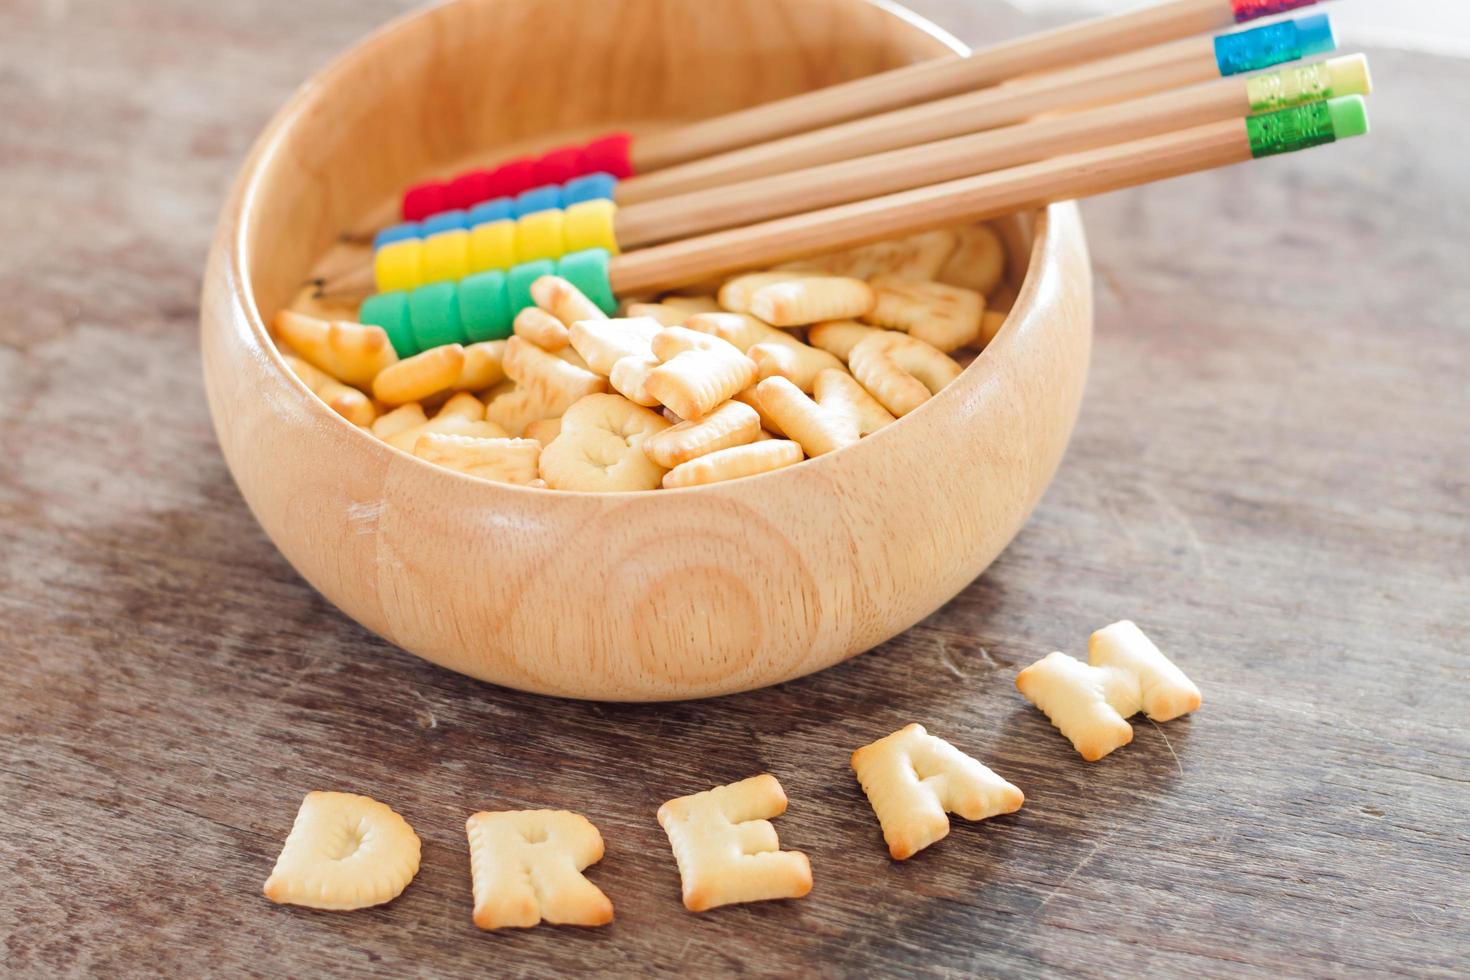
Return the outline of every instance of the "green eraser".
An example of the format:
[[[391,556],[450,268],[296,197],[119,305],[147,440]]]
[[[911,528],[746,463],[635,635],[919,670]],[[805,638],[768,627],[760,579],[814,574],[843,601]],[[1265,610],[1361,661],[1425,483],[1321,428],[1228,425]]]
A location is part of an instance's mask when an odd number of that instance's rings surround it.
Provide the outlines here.
[[[1339,140],[1366,134],[1369,130],[1365,101],[1359,94],[1350,96],[1333,98],[1327,102],[1335,138]]]
[[[1351,56],[1331,59],[1326,64],[1333,96],[1368,95],[1372,90],[1372,83],[1367,58],[1363,53]]]

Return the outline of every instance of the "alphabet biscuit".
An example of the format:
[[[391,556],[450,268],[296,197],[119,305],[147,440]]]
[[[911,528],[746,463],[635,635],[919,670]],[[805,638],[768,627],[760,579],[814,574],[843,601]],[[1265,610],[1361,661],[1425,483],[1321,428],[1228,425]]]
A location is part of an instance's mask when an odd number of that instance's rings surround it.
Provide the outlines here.
[[[750,305],[756,292],[769,285],[797,281],[804,277],[803,273],[774,271],[749,273],[730,279],[721,286],[717,295],[719,306],[728,311],[738,313],[751,313]]]
[[[525,439],[531,439],[540,443],[543,447],[550,444],[560,432],[561,426],[561,417],[538,420],[527,425],[523,434]]]
[[[779,438],[784,438],[785,434],[773,417],[771,417],[759,400],[756,386],[751,386],[732,396],[732,400],[740,402],[754,409],[760,417],[762,430]]]
[[[539,479],[538,463],[542,448],[541,443],[531,439],[490,438],[427,432],[418,437],[413,448],[414,455],[438,465],[486,480],[519,485],[530,485]]]
[[[659,331],[652,339],[651,349],[660,364],[648,372],[645,384],[646,392],[685,420],[698,420],[754,382],[758,373],[755,363],[735,347],[720,338],[681,327],[669,327]]]
[[[376,417],[376,412],[370,400],[360,391],[344,384],[302,359],[292,355],[285,355],[286,364],[308,388],[332,409],[350,422],[361,427],[371,426]]]
[[[562,418],[560,434],[541,452],[540,465],[541,476],[552,489],[609,492],[653,489],[659,486],[666,470],[652,461],[641,448],[644,439],[669,427],[669,423],[659,414],[614,394],[594,394],[585,397],[570,407]]]
[[[962,369],[955,361],[929,344],[907,334],[887,331],[864,339],[851,350],[848,366],[855,378],[894,416],[901,417],[916,409],[960,374]]]
[[[1197,709],[1202,699],[1199,689],[1130,621],[1121,621],[1094,633],[1089,641],[1089,665],[1056,651],[1017,674],[1016,684],[1021,693],[1044,713],[1087,761],[1097,761],[1132,740],[1133,731],[1126,719],[1142,710],[1155,722],[1165,722]]]
[[[464,363],[464,348],[457,343],[435,347],[393,364],[384,369],[372,380],[373,397],[388,405],[399,405],[424,399],[454,387],[460,378]]]
[[[381,415],[372,423],[371,430],[374,435],[385,441],[402,432],[423,425],[429,421],[421,404],[411,403],[394,409]]]
[[[854,320],[835,320],[821,322],[810,327],[808,331],[808,339],[813,346],[832,354],[845,364],[849,361],[852,349],[865,338],[883,332],[879,329],[861,324]]]
[[[973,821],[1017,811],[1025,801],[1021,790],[942,739],[929,735],[922,725],[912,724],[854,752],[850,760],[854,771],[877,816],[892,857],[902,861],[948,835],[950,828],[947,811]]]
[[[660,303],[637,302],[627,304],[624,310],[626,318],[650,318],[656,321],[662,326],[672,326],[683,325],[690,314],[685,310]]]
[[[671,469],[690,460],[722,449],[746,444],[755,440],[761,429],[759,413],[749,406],[737,401],[728,401],[700,420],[682,421],[646,438],[643,443],[644,452],[658,465]]]
[[[495,423],[487,420],[475,420],[456,415],[441,415],[422,424],[396,432],[383,440],[396,448],[412,454],[421,436],[432,433],[490,439],[507,437],[505,430]]]
[[[748,444],[720,450],[695,458],[672,469],[663,477],[662,486],[668,489],[716,483],[775,470],[801,462],[804,457],[800,445],[794,441],[771,439],[752,442]]]
[[[781,850],[777,833],[768,820],[786,812],[787,799],[775,776],[765,774],[667,802],[658,809],[658,820],[668,836],[680,872],[684,905],[695,913],[728,904],[801,897],[811,892],[812,880],[809,859],[801,852]]]
[[[606,895],[581,873],[602,858],[605,848],[599,831],[584,816],[566,811],[537,810],[533,811],[478,812],[465,822],[470,851],[475,926],[487,930],[511,927],[530,928],[543,921],[565,925],[598,926],[612,922],[614,911]]]
[[[874,310],[876,299],[874,289],[861,279],[846,277],[814,276],[793,281],[773,283],[755,291],[749,301],[749,313],[770,324],[781,327],[801,326],[826,320],[865,317]]]
[[[343,383],[355,386],[367,386],[383,370],[399,359],[386,334],[380,327],[341,321],[326,321],[290,310],[281,310],[274,319],[273,325],[276,335],[305,360]]]
[[[491,387],[504,379],[503,360],[507,343],[504,339],[464,345],[464,359],[460,376],[454,386],[455,390],[479,392]]]
[[[721,337],[746,354],[756,363],[759,378],[778,376],[786,377],[804,391],[810,392],[817,373],[830,368],[841,369],[842,363],[829,353],[804,344],[783,330],[775,328],[753,316],[733,313],[704,313],[691,316],[686,323],[687,328]]]
[[[980,335],[981,321],[985,306],[984,296],[976,291],[924,280],[882,277],[871,280],[877,302],[863,318],[866,322],[903,331],[943,351],[951,351],[975,342]]]
[[[1004,275],[1006,254],[1001,238],[991,226],[982,223],[957,228],[957,245],[940,270],[920,278],[936,279],[940,282],[976,291],[988,296],[998,287]]]
[[[606,377],[610,376],[617,362],[626,357],[641,357],[652,356],[651,343],[654,336],[663,328],[653,317],[639,316],[624,318],[576,321],[569,330],[569,340],[572,347],[585,361],[591,370]]]
[[[568,326],[551,314],[537,307],[527,307],[517,313],[513,322],[514,335],[530,342],[550,353],[557,353],[568,346]]]
[[[262,892],[272,902],[330,910],[354,910],[384,903],[400,895],[419,870],[421,842],[407,822],[389,807],[364,795],[317,791],[306,794],[282,850]]]
[[[577,367],[521,338],[513,335],[507,342],[504,366],[507,375],[516,382],[515,390],[493,397],[487,407],[486,418],[500,426],[510,435],[520,437],[531,422],[562,415],[571,405],[586,395],[605,391],[607,384],[605,379],[592,371]]]
[[[472,421],[482,421],[485,417],[485,405],[475,396],[468,392],[459,392],[445,401],[436,414],[435,418],[455,416]]]
[[[893,416],[850,376],[843,370],[832,370],[819,373],[814,387],[815,397],[809,397],[784,377],[766,378],[756,388],[762,405],[791,440],[798,441],[807,457],[815,457],[857,442],[859,438],[893,421]]]
[[[535,280],[530,287],[531,296],[537,307],[549,313],[568,327],[580,320],[605,319],[606,314],[569,281],[556,275],[544,275]]]

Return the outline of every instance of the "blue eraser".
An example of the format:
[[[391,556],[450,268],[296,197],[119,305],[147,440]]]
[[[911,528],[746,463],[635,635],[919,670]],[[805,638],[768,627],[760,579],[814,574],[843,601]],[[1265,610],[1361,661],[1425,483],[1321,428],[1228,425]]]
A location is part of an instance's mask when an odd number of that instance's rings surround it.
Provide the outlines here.
[[[538,212],[556,209],[562,207],[561,189],[559,185],[547,185],[522,192],[515,199],[514,209],[516,218]]]
[[[374,238],[372,249],[376,250],[387,244],[397,241],[423,237],[422,226],[416,222],[407,222],[389,226],[379,231]]]
[[[1334,51],[1336,42],[1329,16],[1322,13],[1299,19],[1276,22],[1246,30],[1218,35],[1213,41],[1219,74],[1224,77],[1270,68],[1309,56]]]
[[[1298,32],[1298,41],[1303,57],[1334,52],[1337,48],[1337,40],[1329,14],[1317,14],[1300,18],[1294,22]]]
[[[613,199],[618,178],[606,172],[597,172],[577,177],[565,183],[562,187],[562,199],[564,207],[590,200],[605,199]]]
[[[506,197],[500,197],[475,205],[469,212],[469,223],[470,227],[516,218],[513,199]]]
[[[424,237],[445,231],[464,229],[468,227],[468,213],[463,210],[451,210],[431,216],[423,220],[421,224]]]

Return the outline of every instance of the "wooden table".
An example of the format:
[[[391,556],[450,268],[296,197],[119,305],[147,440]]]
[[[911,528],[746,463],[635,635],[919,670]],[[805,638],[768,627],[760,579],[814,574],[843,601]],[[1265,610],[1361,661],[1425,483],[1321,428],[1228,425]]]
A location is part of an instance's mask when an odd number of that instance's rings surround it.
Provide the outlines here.
[[[5,973],[556,975],[593,969],[615,973],[1322,975],[1450,974],[1470,959],[1470,745],[1466,650],[1470,635],[1470,400],[1467,370],[1470,64],[1377,51],[1376,135],[1352,145],[1179,181],[1087,205],[1098,276],[1099,326],[1092,386],[1070,454],[1035,518],[996,565],[937,615],[867,656],[781,688],[706,703],[636,706],[555,702],[466,681],[389,647],[337,613],[291,572],[242,505],[215,446],[200,387],[195,318],[200,269],[215,210],[252,137],[287,92],[327,55],[406,4],[385,0],[0,5],[0,504],[0,953]],[[576,808],[601,827],[609,853],[590,875],[617,904],[611,928],[482,935],[470,925],[464,818],[474,808]],[[1079,654],[1091,629],[1135,617],[1206,691],[1202,711],[1161,728],[1139,718],[1135,743],[1100,764],[1086,765],[1012,687],[1015,670],[1058,647]],[[817,885],[809,899],[691,915],[679,906],[676,868],[653,814],[661,800],[765,770],[781,778],[793,805],[777,823],[784,844],[811,854]],[[318,787],[366,792],[405,813],[425,842],[423,870],[401,900],[372,911],[336,915],[269,905],[258,893],[303,793]],[[910,862],[890,862],[846,759],[851,748],[918,719],[1026,789],[1020,814],[967,826]],[[1020,28],[1018,20],[956,0],[931,0],[924,9],[970,38]]]

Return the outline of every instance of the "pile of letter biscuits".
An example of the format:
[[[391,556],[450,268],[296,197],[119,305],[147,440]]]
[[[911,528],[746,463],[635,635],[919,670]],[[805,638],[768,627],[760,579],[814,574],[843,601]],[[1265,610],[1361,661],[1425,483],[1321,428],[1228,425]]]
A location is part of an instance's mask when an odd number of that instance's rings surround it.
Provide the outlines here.
[[[583,816],[563,810],[477,812],[467,820],[475,924],[484,929],[536,926],[539,922],[594,926],[612,921],[613,903],[581,872],[602,857],[605,846],[597,829]],[[770,820],[784,812],[788,801],[776,778],[766,774],[666,802],[656,815],[672,846],[687,909],[701,911],[727,904],[804,897],[812,888],[811,867],[805,853],[783,850]],[[1091,635],[1088,665],[1057,651],[1019,673],[1016,685],[1091,762],[1132,740],[1128,718],[1140,710],[1159,723],[1195,710],[1202,700],[1198,688],[1132,623],[1124,620]],[[383,803],[350,793],[308,793],[263,892],[273,901],[325,909],[357,909],[390,901],[404,890],[419,869],[420,841],[408,823]],[[976,760],[914,723],[852,753],[851,765],[874,810],[893,859],[905,859],[948,835],[948,812],[973,821],[1019,810],[1023,792]]]
[[[997,232],[983,224],[952,230],[940,230],[801,260],[776,270],[747,274],[708,287],[714,295],[672,296],[627,304],[622,317],[609,318],[565,279],[545,275],[531,286],[536,306],[520,311],[509,339],[438,346],[400,360],[382,328],[284,310],[274,320],[275,337],[300,380],[338,413],[390,444],[425,460],[487,480],[561,490],[607,492],[695,486],[766,472],[843,448],[919,407],[952,380],[1001,327],[1015,295],[1004,279],[1005,250]]]

